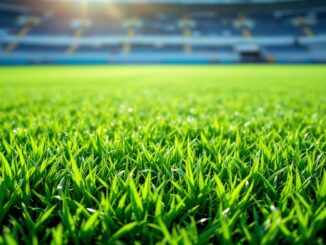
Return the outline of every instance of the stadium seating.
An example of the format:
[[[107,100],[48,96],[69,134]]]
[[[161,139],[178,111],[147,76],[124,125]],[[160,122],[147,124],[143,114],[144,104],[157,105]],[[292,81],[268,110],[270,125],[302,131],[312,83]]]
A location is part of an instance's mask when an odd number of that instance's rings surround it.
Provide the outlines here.
[[[86,18],[74,13],[69,14],[58,11],[42,11],[38,9],[28,13],[3,9],[0,4],[0,46],[1,50],[0,63],[13,62],[24,59],[24,62],[41,62],[55,56],[61,59],[78,61],[77,58],[87,54],[90,60],[103,60],[103,54],[111,54],[107,57],[106,62],[127,62],[129,57],[129,62],[139,61],[140,54],[143,61],[173,62],[172,57],[178,57],[175,62],[183,61],[188,58],[188,62],[224,63],[235,62],[241,62],[244,53],[251,53],[251,57],[257,57],[257,62],[326,62],[326,49],[321,47],[326,47],[326,9],[306,11],[278,11],[277,9],[270,13],[256,11],[240,12],[233,11],[223,12],[205,10],[195,11],[158,11],[144,14],[132,15],[124,14],[116,16],[99,12],[89,14]],[[254,46],[255,50],[246,48]]]
[[[16,19],[19,17],[20,13],[8,11],[5,11],[0,9],[0,17],[1,15],[0,22],[0,28],[3,32],[4,31],[9,34],[14,34],[17,30],[18,26],[16,24]]]

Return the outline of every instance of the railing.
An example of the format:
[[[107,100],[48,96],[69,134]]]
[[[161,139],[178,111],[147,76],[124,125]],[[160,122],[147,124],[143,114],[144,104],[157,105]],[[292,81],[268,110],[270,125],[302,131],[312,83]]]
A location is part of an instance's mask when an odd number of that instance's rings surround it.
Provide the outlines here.
[[[10,36],[0,36],[0,42],[7,43],[33,44],[34,45],[59,46],[64,46],[73,44],[85,46],[107,45],[122,44],[127,42],[132,44],[157,45],[184,45],[184,44],[212,46],[221,45],[231,46],[243,44],[272,45],[290,45],[296,42],[304,44],[311,43],[322,43],[326,42],[326,35],[310,37],[294,37],[290,36],[278,37],[254,37],[250,38],[238,37],[222,37],[218,36],[214,37],[189,37],[185,38],[184,36],[133,36],[135,37],[121,36],[110,37],[104,36],[78,37],[79,38],[64,36],[36,36],[31,35],[24,37]]]

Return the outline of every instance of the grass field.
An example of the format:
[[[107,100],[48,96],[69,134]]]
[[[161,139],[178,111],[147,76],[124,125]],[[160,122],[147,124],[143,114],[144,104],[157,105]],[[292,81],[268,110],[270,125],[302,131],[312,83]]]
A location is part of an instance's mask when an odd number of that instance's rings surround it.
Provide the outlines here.
[[[0,244],[64,244],[73,242],[83,244],[97,243],[116,244],[132,243],[141,244],[204,244],[211,243],[278,244],[283,243],[308,244],[326,244],[323,235],[326,229],[326,66],[152,66],[98,67],[76,66],[72,67],[7,67],[0,70]]]

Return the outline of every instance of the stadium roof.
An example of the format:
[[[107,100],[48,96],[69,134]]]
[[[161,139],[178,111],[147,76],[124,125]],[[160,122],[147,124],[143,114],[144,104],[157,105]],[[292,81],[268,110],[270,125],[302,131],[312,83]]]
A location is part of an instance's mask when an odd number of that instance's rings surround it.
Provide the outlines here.
[[[156,4],[154,3],[163,4],[225,4],[242,3],[240,4],[249,3],[272,3],[285,2],[306,1],[304,0],[42,0],[45,1],[55,1],[68,2],[66,1],[75,2],[94,2],[104,3],[108,2],[113,3],[141,3]]]
[[[196,8],[199,11],[204,10],[221,11],[219,12],[234,11],[235,4],[238,11],[257,11],[268,12],[276,9],[280,10],[285,9],[296,9],[313,8],[317,9],[326,7],[325,4],[325,0],[2,0],[0,3],[0,8],[15,11],[19,8],[23,11],[22,9],[27,9],[24,11],[28,12],[32,9],[42,11],[45,9],[50,9],[56,7],[58,4],[65,7],[60,7],[61,11],[76,11],[87,3],[88,8],[98,12],[101,10],[106,10],[108,9],[101,6],[106,5],[104,6],[113,4],[122,11],[124,10],[129,11],[138,11],[136,13],[167,10],[170,11],[176,11],[187,10]]]

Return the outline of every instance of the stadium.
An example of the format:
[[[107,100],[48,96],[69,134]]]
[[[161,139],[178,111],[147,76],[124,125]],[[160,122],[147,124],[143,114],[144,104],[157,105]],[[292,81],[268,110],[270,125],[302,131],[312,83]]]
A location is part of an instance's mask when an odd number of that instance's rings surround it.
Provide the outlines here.
[[[326,9],[324,1],[251,1],[214,1],[210,0],[198,1],[134,1],[91,1],[87,0],[67,1],[17,1],[17,5],[3,3],[0,6],[1,15],[0,30],[2,53],[0,62],[4,64],[43,64],[92,63],[96,64],[119,63],[227,63],[315,63],[326,62]]]
[[[206,244],[325,244],[326,217],[326,4],[324,0],[0,0],[0,244]]]

